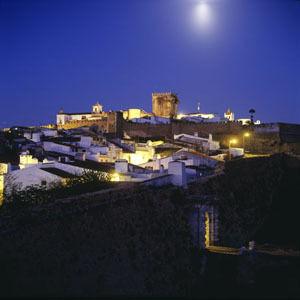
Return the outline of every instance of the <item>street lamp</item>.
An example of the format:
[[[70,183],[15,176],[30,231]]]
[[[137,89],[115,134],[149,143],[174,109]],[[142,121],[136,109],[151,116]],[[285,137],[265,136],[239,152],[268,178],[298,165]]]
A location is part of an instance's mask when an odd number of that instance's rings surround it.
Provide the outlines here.
[[[246,138],[250,137],[250,133],[249,132],[245,132],[243,135],[243,148],[245,153],[245,138]]]
[[[237,140],[235,139],[230,139],[229,142],[229,161],[231,159],[230,148],[231,148],[231,144],[236,144],[237,142]]]

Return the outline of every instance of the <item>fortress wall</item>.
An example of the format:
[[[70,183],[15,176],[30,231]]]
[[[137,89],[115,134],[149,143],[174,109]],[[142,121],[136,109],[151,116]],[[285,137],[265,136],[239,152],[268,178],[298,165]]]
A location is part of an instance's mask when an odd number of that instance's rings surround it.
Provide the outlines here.
[[[184,122],[180,121],[182,122],[173,122],[171,123],[172,127],[172,135],[177,134],[184,133],[193,135],[193,134],[197,132],[199,136],[206,137],[210,134],[210,133],[214,135],[219,134],[217,135],[228,134],[234,134],[238,135],[243,129],[243,126],[239,123],[220,123],[212,122],[202,123]]]
[[[72,129],[85,126],[99,126],[103,131],[106,130],[107,130],[107,120],[105,119],[103,120],[78,120],[70,121],[65,124],[61,125],[57,125],[57,128],[60,129],[64,129],[69,130],[67,129]]]
[[[285,143],[300,143],[300,124],[295,124],[279,123],[280,131],[280,137],[282,142]]]
[[[106,118],[93,120],[89,119],[77,120],[68,121],[68,122],[62,125],[57,125],[58,130],[59,129],[67,129],[65,130],[86,126],[90,127],[91,126],[98,126],[101,131],[107,133],[111,133],[119,135],[122,135],[122,131],[123,119],[122,114],[119,112],[108,112]]]
[[[128,122],[124,121],[123,126],[123,130],[127,132],[131,136],[141,136],[145,137],[150,136],[163,136],[169,138],[173,138],[174,134],[184,133],[193,135],[196,131],[199,136],[208,137],[209,133],[216,134],[239,134],[243,130],[243,126],[238,123],[202,123],[182,122],[184,121],[176,122],[171,122],[171,124],[143,124]]]
[[[123,124],[123,129],[129,136],[136,137],[143,137],[160,136],[170,138],[172,138],[172,129],[170,124],[142,124],[124,121]]]
[[[123,128],[126,133],[133,137],[142,136],[142,137],[161,136],[171,139],[173,139],[174,134],[184,133],[193,135],[196,131],[200,137],[208,137],[209,132],[213,135],[213,139],[219,141],[222,148],[227,148],[229,139],[236,138],[238,141],[237,147],[243,147],[243,139],[245,143],[245,149],[253,153],[264,153],[291,152],[296,154],[300,154],[300,125],[280,123],[272,123],[253,126],[244,126],[239,123],[234,122],[224,123],[206,123],[178,122],[174,121],[170,124],[140,124],[128,122],[123,122]],[[250,137],[242,139],[245,132],[250,132]]]

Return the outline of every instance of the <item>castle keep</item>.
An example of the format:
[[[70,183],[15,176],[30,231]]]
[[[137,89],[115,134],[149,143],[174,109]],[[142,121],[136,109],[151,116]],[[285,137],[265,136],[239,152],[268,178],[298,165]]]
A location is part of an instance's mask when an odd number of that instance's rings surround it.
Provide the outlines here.
[[[152,111],[154,115],[155,116],[159,117],[172,118],[176,116],[179,102],[179,100],[176,94],[172,93],[153,93],[152,96]]]

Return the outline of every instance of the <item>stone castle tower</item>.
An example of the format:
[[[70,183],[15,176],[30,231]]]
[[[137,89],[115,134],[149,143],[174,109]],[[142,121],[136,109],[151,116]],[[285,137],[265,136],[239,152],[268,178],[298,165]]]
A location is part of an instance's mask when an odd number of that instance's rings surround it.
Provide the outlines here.
[[[155,116],[161,117],[172,118],[176,116],[179,102],[179,100],[176,94],[169,92],[171,93],[153,93],[152,96],[152,111]]]

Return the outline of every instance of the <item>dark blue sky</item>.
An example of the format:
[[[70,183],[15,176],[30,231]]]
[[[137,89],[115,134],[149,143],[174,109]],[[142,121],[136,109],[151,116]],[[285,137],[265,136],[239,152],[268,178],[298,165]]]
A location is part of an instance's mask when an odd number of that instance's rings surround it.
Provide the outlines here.
[[[62,106],[65,111],[89,111],[92,104],[99,100],[106,110],[139,107],[151,112],[151,93],[155,91],[170,91],[177,92],[181,101],[180,112],[195,111],[199,101],[203,111],[223,113],[228,106],[240,117],[248,117],[248,108],[255,107],[257,119],[267,122],[278,121],[300,123],[300,1],[292,0],[206,0],[204,5],[200,0],[16,0],[0,0],[0,127],[15,124],[42,124],[55,121],[55,115]]]

